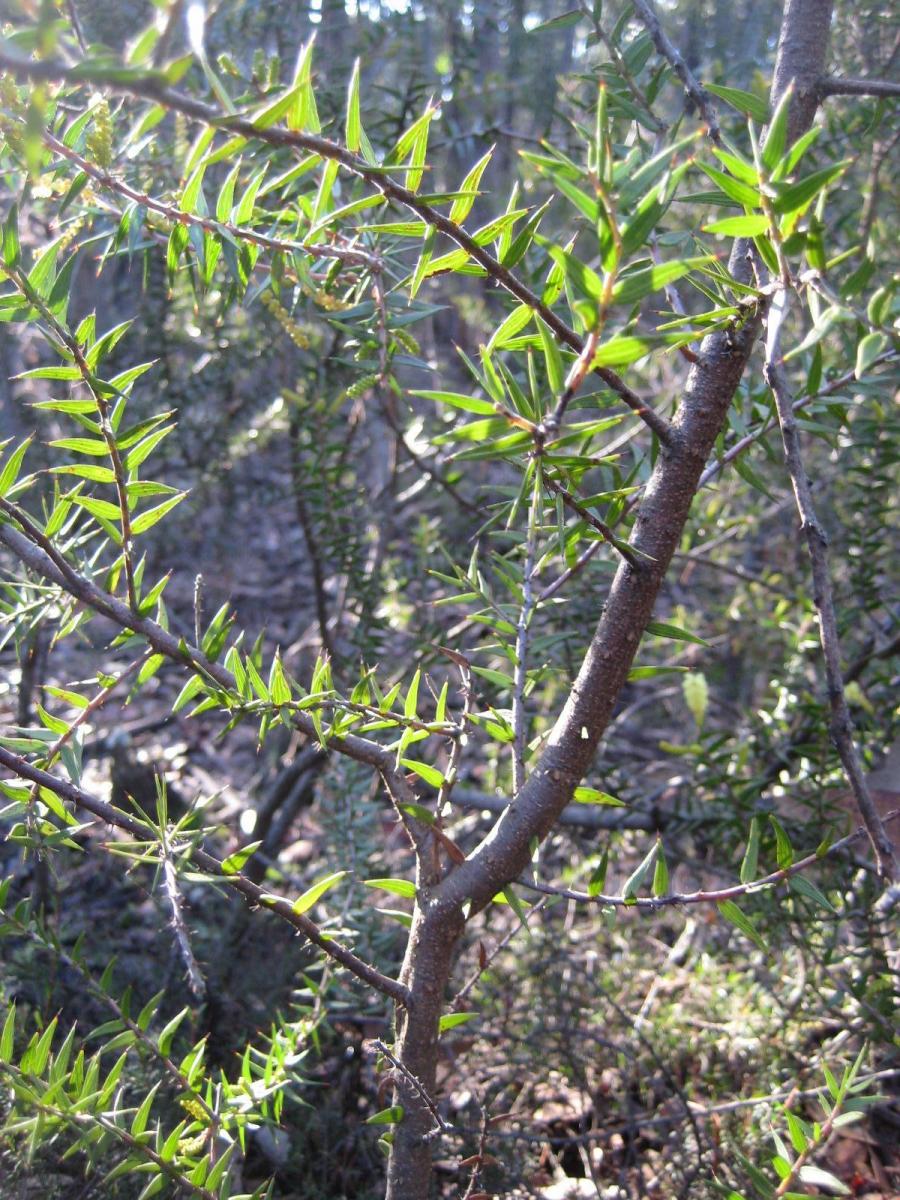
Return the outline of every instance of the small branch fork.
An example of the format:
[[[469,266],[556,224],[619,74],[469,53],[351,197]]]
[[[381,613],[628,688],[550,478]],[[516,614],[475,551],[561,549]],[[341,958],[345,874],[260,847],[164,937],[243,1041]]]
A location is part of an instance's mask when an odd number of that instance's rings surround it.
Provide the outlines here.
[[[541,883],[523,876],[518,882],[520,886],[547,896],[554,896],[569,900],[598,904],[609,907],[630,907],[650,911],[671,907],[681,907],[702,904],[717,904],[774,887],[813,866],[825,858],[837,855],[859,840],[870,835],[866,825],[861,825],[852,833],[830,845],[826,851],[812,853],[786,867],[755,880],[715,890],[701,890],[685,893],[673,893],[659,897],[630,897],[626,899],[621,896],[600,893],[592,894]],[[900,818],[900,808],[886,814],[885,821],[889,822]]]
[[[768,311],[764,374],[774,396],[782,435],[785,457],[812,566],[814,602],[818,614],[831,716],[831,733],[859,811],[871,841],[880,873],[889,881],[896,879],[898,870],[891,842],[871,797],[855,742],[842,676],[840,643],[828,562],[827,538],[814,507],[810,482],[804,465],[798,429],[793,410],[793,401],[780,347],[781,330],[788,311],[789,291],[785,286],[776,290]]]
[[[322,934],[317,925],[304,914],[294,912],[291,901],[266,892],[242,873],[227,874],[220,859],[199,847],[190,847],[186,852],[193,863],[225,885],[240,893],[251,906],[267,909],[295,928],[323,951],[376,991],[405,1006],[409,999],[407,989],[398,981],[383,974],[334,940]],[[20,756],[0,746],[0,764],[16,775],[52,792],[65,801],[91,814],[108,825],[121,829],[139,841],[146,841],[153,829],[122,813],[109,804],[35,766]]]
[[[383,168],[374,166],[330,139],[277,126],[259,128],[252,119],[224,113],[219,109],[169,88],[151,75],[119,83],[103,80],[96,83],[157,103],[205,124],[274,146],[294,148],[336,162],[374,187],[385,197],[409,209],[435,230],[451,239],[485,270],[490,278],[541,317],[560,342],[581,355],[584,348],[584,340],[527,286],[457,223],[388,175]],[[58,80],[79,84],[86,82],[74,69],[57,60],[33,61],[4,50],[0,52],[0,67],[19,77],[45,81]],[[593,370],[623,402],[640,416],[666,445],[671,439],[670,424],[657,414],[609,367],[597,367]]]

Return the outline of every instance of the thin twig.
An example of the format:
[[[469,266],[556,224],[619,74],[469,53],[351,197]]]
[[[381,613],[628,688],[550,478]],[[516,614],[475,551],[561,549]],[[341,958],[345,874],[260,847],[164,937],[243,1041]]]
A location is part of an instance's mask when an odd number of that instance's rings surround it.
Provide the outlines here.
[[[543,894],[576,901],[615,907],[630,907],[653,912],[668,907],[702,904],[718,904],[774,887],[826,858],[838,854],[868,834],[867,826],[860,826],[851,834],[833,843],[823,852],[816,851],[759,879],[719,889],[669,894],[658,897],[627,897],[602,893],[592,894],[538,882],[525,877],[518,880],[522,887]],[[884,819],[887,823],[900,817],[900,808],[886,814]]]
[[[527,737],[527,719],[525,709],[525,691],[527,683],[527,665],[528,631],[535,605],[533,582],[537,543],[538,519],[538,506],[540,498],[540,477],[542,473],[540,459],[535,459],[534,464],[535,476],[529,510],[522,584],[522,599],[516,626],[515,659],[512,694],[513,755],[512,762],[513,792],[517,794],[525,783],[525,764]]]
[[[235,690],[234,676],[220,663],[211,661],[197,646],[192,646],[148,617],[133,611],[118,598],[102,590],[88,578],[78,573],[55,552],[51,553],[45,546],[47,539],[19,507],[6,500],[0,500],[0,506],[25,532],[21,533],[9,524],[0,524],[0,540],[25,566],[41,575],[99,614],[104,615],[122,628],[142,636],[158,653],[212,681],[241,703],[241,699]],[[375,742],[349,732],[329,737],[329,745],[340,753],[387,773],[395,770],[393,753]],[[319,735],[311,714],[294,708],[292,718],[299,729],[312,739],[319,740]]]
[[[489,953],[483,955],[480,959],[478,967],[458,991],[450,1003],[448,1011],[453,1012],[461,1011],[462,1007],[471,991],[483,974],[513,939],[527,924],[531,917],[539,913],[549,902],[550,897],[544,896],[533,905],[525,915],[525,923],[517,919]]]
[[[567,568],[554,580],[543,589],[539,596],[539,602],[544,603],[555,595],[572,578],[583,570],[594,557],[604,543],[596,540],[585,549],[573,565]]]
[[[779,423],[776,415],[765,421],[758,429],[743,436],[736,442],[720,457],[706,468],[700,478],[698,488],[703,487],[707,484],[746,449],[756,443]],[[801,411],[819,399],[838,392],[858,378],[854,367],[812,395],[804,396],[793,402],[791,410],[795,413]],[[892,362],[898,358],[897,352],[892,350],[882,354],[869,365],[869,372],[877,365]]]
[[[436,1124],[433,1134],[453,1132],[454,1127],[442,1117],[435,1102],[430,1096],[421,1081],[397,1058],[386,1044],[381,1039],[374,1039],[369,1043],[371,1047],[386,1058],[392,1066],[411,1086],[428,1109]]]
[[[629,830],[659,831],[672,822],[675,816],[664,811],[635,811],[627,808],[595,806],[576,802],[565,807],[557,820],[558,825],[589,830]],[[509,797],[457,787],[452,796],[452,803],[460,808],[470,810],[480,810],[499,815],[505,811],[511,802]]]
[[[194,954],[183,911],[183,901],[178,881],[177,873],[168,842],[168,833],[163,823],[159,830],[160,851],[162,862],[162,887],[170,909],[172,926],[179,952],[187,974],[188,986],[198,1001],[205,1002],[207,995],[207,984]]]
[[[452,740],[447,766],[444,771],[436,806],[436,819],[441,822],[451,801],[458,776],[465,740],[464,735]],[[459,725],[464,730],[474,706],[474,690],[470,662],[462,653],[440,647],[456,664],[460,672],[463,703]]]
[[[700,113],[706,125],[709,137],[718,145],[721,141],[721,134],[716,107],[711,95],[699,82],[688,67],[683,57],[665,33],[655,12],[648,0],[633,0],[633,6],[645,26],[659,54],[668,61],[681,81],[685,91]]]
[[[616,538],[611,528],[587,509],[569,490],[545,473],[543,480],[545,484],[554,494],[559,495],[564,504],[598,532],[613,548],[624,559],[635,569],[640,569],[640,561],[627,544]],[[544,599],[544,592],[540,597]]]
[[[596,34],[605,46],[620,78],[625,84],[639,108],[643,110],[650,128],[659,135],[668,131],[668,125],[653,113],[643,89],[634,77],[617,47],[595,14],[595,8],[589,5],[586,0],[582,0],[581,7],[585,15],[592,21]]]
[[[870,794],[853,734],[853,728],[845,693],[841,664],[841,650],[828,561],[827,538],[816,512],[809,480],[803,461],[798,428],[793,413],[793,402],[780,347],[781,330],[788,310],[789,289],[781,287],[772,299],[767,320],[765,377],[774,394],[784,447],[785,457],[812,566],[814,603],[818,614],[831,714],[831,733],[856,803],[869,835],[881,874],[890,882],[898,876],[892,845]]]
[[[763,1104],[781,1103],[791,1098],[795,1100],[813,1099],[830,1092],[826,1084],[800,1091],[793,1088],[786,1090],[705,1107],[688,1100],[688,1109],[700,1120],[706,1120],[719,1115],[756,1107]],[[582,1133],[557,1137],[553,1134],[553,1143],[559,1145],[575,1145],[588,1143],[602,1139],[632,1123],[624,1119]],[[512,1130],[504,1131],[493,1129],[491,1137],[500,1140],[517,1140],[538,1144],[547,1142],[550,1136],[547,1131],[539,1133]],[[641,1129],[666,1127],[687,1119],[687,1113],[674,1113],[665,1116],[641,1118],[639,1122]],[[900,1075],[900,1069],[887,1069],[857,1078],[858,1084],[897,1079]],[[477,1136],[477,1130],[458,1126],[452,1136],[462,1138]]]

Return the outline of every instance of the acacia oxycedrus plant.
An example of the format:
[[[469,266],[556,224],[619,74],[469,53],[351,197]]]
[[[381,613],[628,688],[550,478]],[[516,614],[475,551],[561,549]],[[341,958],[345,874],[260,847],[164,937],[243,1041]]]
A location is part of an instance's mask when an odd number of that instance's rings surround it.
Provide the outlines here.
[[[497,196],[489,150],[452,186],[437,189],[428,140],[440,113],[433,104],[387,138],[383,119],[369,121],[357,62],[341,113],[324,110],[310,41],[290,74],[208,59],[197,5],[192,5],[183,55],[166,20],[154,22],[119,55],[93,44],[53,5],[5,30],[1,49],[4,200],[1,321],[42,339],[41,364],[18,375],[43,390],[32,411],[39,441],[11,439],[0,466],[5,630],[24,662],[42,630],[60,661],[73,637],[116,659],[89,687],[54,675],[31,719],[0,738],[10,837],[35,863],[30,898],[14,879],[3,885],[4,933],[65,964],[110,1014],[95,1053],[79,1028],[52,1020],[32,1034],[10,1009],[0,1042],[8,1130],[29,1145],[80,1154],[107,1179],[139,1181],[145,1197],[169,1188],[212,1198],[239,1195],[247,1130],[278,1123],[322,1018],[322,1004],[275,1023],[230,1072],[209,1063],[192,1012],[209,998],[182,906],[183,888],[204,881],[280,918],[393,1013],[393,1034],[377,1046],[394,1098],[376,1116],[392,1200],[425,1197],[437,1144],[460,1150],[435,1088],[441,1035],[474,1015],[449,999],[452,973],[492,904],[507,904],[526,928],[535,892],[554,895],[539,854],[567,806],[621,807],[593,771],[598,744],[626,687],[686,669],[660,658],[666,645],[705,647],[695,621],[653,618],[671,559],[682,546],[697,494],[733,465],[754,494],[770,486],[742,454],[778,425],[809,549],[829,700],[821,708],[865,828],[797,855],[781,822],[753,816],[733,881],[715,891],[673,892],[663,842],[654,836],[619,890],[605,890],[609,852],[581,863],[583,882],[556,894],[616,909],[712,904],[749,944],[766,945],[741,897],[769,888],[831,908],[809,875],[820,860],[868,837],[882,874],[894,872],[891,845],[868,793],[848,716],[825,543],[804,464],[797,412],[829,416],[831,434],[846,424],[853,391],[892,360],[890,287],[882,286],[874,248],[860,262],[827,242],[829,195],[852,165],[819,149],[830,4],[800,0],[786,9],[770,100],[731,87],[701,88],[644,4],[612,33],[613,63],[574,90],[571,135],[522,154],[524,182]],[[73,317],[76,279],[93,263],[95,296],[128,264],[146,280],[163,268],[170,297],[195,319],[241,326],[256,384],[291,417],[266,428],[293,445],[292,490],[304,531],[320,652],[301,678],[267,637],[238,631],[227,603],[207,620],[197,588],[193,613],[166,603],[171,576],[160,565],[161,528],[191,509],[190,491],[167,480],[166,445],[179,417],[153,382],[160,363],[127,355],[142,334],[131,319],[101,327],[95,311]],[[159,675],[178,684],[170,711],[217,719],[226,736],[254,725],[260,745],[282,728],[302,742],[303,769],[372,796],[372,777],[408,839],[408,872],[365,882],[403,900],[403,946],[373,964],[328,909],[358,883],[337,860],[298,895],[268,868],[268,831],[226,855],[195,797],[176,811],[161,780],[155,805],[112,804],[85,788],[81,754],[93,714],[117,689],[138,691]],[[162,991],[139,1006],[92,970],[83,946],[64,947],[51,924],[53,862],[85,845],[96,855],[111,847],[155,868],[193,998],[169,1017]],[[404,662],[374,621],[379,575],[405,513],[389,475],[404,456],[437,529],[416,595],[438,605],[410,618]],[[504,304],[476,358],[462,355],[467,385],[409,387],[431,370],[415,331],[436,312],[422,289],[463,276],[483,281]],[[755,1186],[785,1195],[858,1086],[858,1063],[835,1085],[825,1126],[793,1124],[772,1185],[757,1169]],[[460,779],[475,780],[504,798],[487,833],[455,827]],[[360,601],[340,608],[326,576],[343,552]],[[684,677],[684,699],[701,728],[710,688],[701,669]],[[659,114],[683,84],[693,111],[667,123]],[[855,331],[833,345],[824,335],[841,320]],[[83,839],[99,823],[117,831],[117,840]],[[482,1138],[468,1193],[487,1161]],[[615,829],[620,814],[607,812],[595,826]]]

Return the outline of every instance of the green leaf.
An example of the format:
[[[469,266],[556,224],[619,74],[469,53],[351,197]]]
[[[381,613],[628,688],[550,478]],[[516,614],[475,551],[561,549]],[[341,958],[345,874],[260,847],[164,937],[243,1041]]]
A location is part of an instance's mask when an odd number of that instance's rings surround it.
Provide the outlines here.
[[[612,367],[622,367],[635,362],[646,356],[659,346],[684,340],[683,335],[661,337],[652,335],[639,337],[635,336],[615,336],[600,346],[592,362],[592,369],[603,366]]]
[[[347,148],[355,153],[360,149],[362,128],[361,124],[359,92],[360,80],[360,61],[357,57],[354,64],[348,88],[347,106],[345,130],[345,137]]]
[[[496,409],[494,403],[488,400],[472,397],[450,392],[439,391],[413,390],[411,394],[462,410],[492,416],[496,415]]]
[[[715,233],[737,237],[753,237],[765,233],[769,227],[768,218],[763,214],[752,214],[750,215],[728,217],[703,227],[706,232]]]
[[[286,676],[278,653],[276,653],[271,666],[268,684],[268,692],[273,704],[280,705],[289,703],[292,698],[292,691]]]
[[[152,527],[187,496],[188,492],[180,492],[152,508],[143,512],[131,522],[131,531],[134,536],[144,533]]]
[[[766,945],[756,929],[753,923],[732,900],[725,900],[718,903],[717,907],[722,916],[734,925],[761,949],[767,951]]]
[[[736,154],[714,147],[713,152],[735,177],[753,188],[755,195],[760,185],[760,180],[757,170],[753,164]]]
[[[371,1125],[397,1124],[402,1120],[404,1113],[403,1107],[399,1105],[394,1105],[373,1115],[366,1120],[366,1124]]]
[[[710,261],[709,256],[705,256],[660,264],[633,272],[619,279],[612,290],[611,297],[613,303],[631,304],[647,295],[663,288],[682,277],[690,271]]]
[[[856,378],[860,379],[868,370],[875,361],[887,348],[889,344],[889,336],[879,331],[875,331],[862,338],[857,347],[856,360],[854,372]],[[0,495],[3,491],[2,482],[0,482]]]
[[[579,22],[584,15],[581,9],[574,9],[544,21],[529,30],[530,33],[539,33],[571,27]]]
[[[774,211],[780,215],[790,214],[802,208],[830,183],[844,173],[851,160],[844,161],[822,169],[793,184],[779,186],[777,197],[772,201]]]
[[[69,381],[77,381],[82,379],[81,371],[77,367],[61,366],[57,365],[36,368],[20,373],[13,378],[18,379],[36,378]]]
[[[644,858],[624,883],[622,891],[622,897],[626,902],[635,898],[639,889],[643,884],[648,874],[655,865],[660,847],[659,842],[655,842]]]
[[[116,522],[121,521],[121,511],[118,505],[92,497],[84,496],[73,497],[73,502],[100,519]]]
[[[586,786],[575,787],[573,798],[577,803],[615,807],[628,807],[625,803],[611,794]]]
[[[770,173],[774,171],[784,153],[786,143],[789,111],[792,97],[793,88],[790,84],[782,95],[770,122],[762,152],[762,162]]]
[[[798,873],[790,878],[789,885],[792,890],[812,901],[818,906],[826,911],[836,914],[837,910],[820,890],[805,877]]]
[[[10,1005],[0,1036],[0,1060],[7,1063],[12,1061],[16,1015],[16,1005],[14,1001]]]
[[[488,352],[498,349],[502,349],[506,343],[528,325],[533,315],[533,311],[529,305],[521,304],[511,312],[492,335],[486,347]]]
[[[653,896],[658,898],[667,896],[669,891],[669,872],[662,845],[660,841],[651,889]]]
[[[15,202],[11,207],[3,227],[2,248],[3,261],[7,269],[11,270],[17,266],[20,256],[20,246],[18,230],[18,206]]]
[[[549,328],[542,319],[538,318],[537,323],[543,351],[548,381],[553,394],[557,396],[563,393],[565,379],[565,371],[562,357],[555,338]]]
[[[205,684],[203,678],[199,675],[192,675],[183,686],[178,696],[174,702],[172,708],[173,713],[176,713],[186,706],[194,696],[205,689]]]
[[[152,1106],[162,1081],[158,1080],[150,1089],[139,1107],[132,1121],[130,1132],[132,1138],[139,1138],[144,1132],[147,1126]],[[109,1181],[109,1176],[106,1177],[105,1183]]]
[[[242,847],[225,858],[221,865],[222,872],[226,875],[234,875],[240,873],[248,860],[262,844],[262,840],[258,840]]]
[[[698,727],[702,728],[704,722],[708,704],[709,690],[705,675],[701,672],[688,672],[683,676],[682,687],[686,705],[692,714]]]
[[[774,815],[769,814],[769,821],[773,829],[776,840],[776,858],[779,869],[785,870],[792,865],[794,858],[793,849],[789,837],[781,824]]]
[[[629,672],[627,677],[629,682],[670,674],[687,672],[689,668],[682,666],[640,666],[638,667],[633,667]]]
[[[698,161],[696,165],[707,175],[726,196],[740,204],[750,208],[759,208],[761,204],[761,195],[757,189],[743,181]]]
[[[754,881],[757,874],[761,832],[761,822],[759,816],[754,816],[751,820],[747,846],[740,870],[740,880],[743,885]]]
[[[318,881],[303,893],[292,905],[292,912],[299,914],[307,912],[327,891],[349,873],[343,870],[331,874]]]
[[[33,434],[27,438],[13,451],[0,470],[0,496],[5,496],[17,481],[24,457],[33,439]]]
[[[189,1007],[185,1007],[179,1012],[163,1027],[157,1039],[157,1044],[161,1054],[166,1055],[170,1052],[175,1033],[190,1011]]]
[[[364,881],[365,886],[376,888],[407,898],[415,898],[416,888],[414,882],[395,878],[379,878]]]
[[[475,1012],[456,1012],[442,1015],[439,1021],[439,1033],[443,1033],[470,1021],[477,1018],[479,1014]]]
[[[421,676],[421,669],[417,669],[410,684],[404,703],[404,716],[414,720],[417,716],[417,703],[418,693]]]
[[[801,1166],[798,1173],[800,1181],[816,1188],[825,1188],[829,1194],[844,1195],[851,1195],[851,1190],[844,1183],[831,1173],[812,1164]]]
[[[49,444],[54,447],[96,457],[105,456],[108,452],[107,443],[101,440],[78,438],[64,438],[52,440]]]
[[[432,787],[438,789],[444,784],[444,776],[438,769],[428,764],[414,759],[403,758],[399,761],[409,770],[413,772],[421,778]]]
[[[769,111],[767,103],[752,93],[735,88],[706,83],[706,90],[727,103],[737,110],[761,124],[765,124],[768,120]]]
[[[494,149],[493,145],[487,152],[471,169],[465,177],[460,187],[459,191],[470,195],[460,196],[452,205],[449,218],[454,223],[459,224],[464,221],[469,214],[474,204],[481,178],[492,156]]]
[[[654,621],[649,623],[646,628],[646,632],[652,635],[675,640],[684,641],[703,646],[710,645],[705,640],[675,625],[667,623]]]

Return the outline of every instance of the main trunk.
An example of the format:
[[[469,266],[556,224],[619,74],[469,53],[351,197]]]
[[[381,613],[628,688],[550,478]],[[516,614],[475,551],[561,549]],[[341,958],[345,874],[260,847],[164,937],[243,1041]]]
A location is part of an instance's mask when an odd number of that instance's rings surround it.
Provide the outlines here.
[[[388,1167],[387,1200],[425,1200],[429,1190],[432,1150],[436,1121],[426,1099],[434,1096],[438,1050],[439,1025],[456,944],[464,926],[464,920],[459,910],[431,907],[427,900],[417,902],[409,938],[401,980],[409,990],[410,1001],[406,1009],[398,1007],[397,1028],[394,1052],[404,1070],[395,1072],[394,1103],[403,1106],[404,1116],[395,1129]]]

